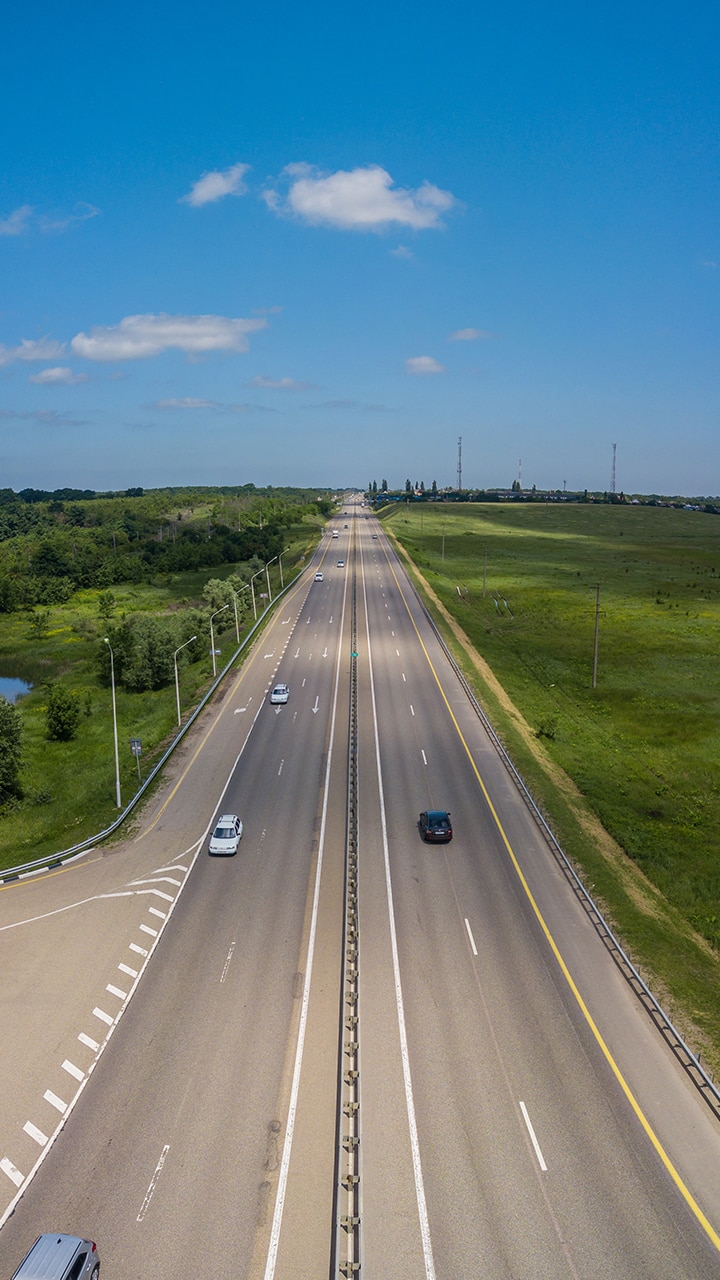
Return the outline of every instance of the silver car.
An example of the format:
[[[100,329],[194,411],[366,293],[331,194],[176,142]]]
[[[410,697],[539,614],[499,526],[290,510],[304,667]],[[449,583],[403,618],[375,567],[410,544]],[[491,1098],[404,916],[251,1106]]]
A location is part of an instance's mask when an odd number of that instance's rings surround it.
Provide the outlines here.
[[[100,1261],[96,1245],[93,1241],[63,1233],[46,1233],[38,1237],[30,1251],[13,1275],[12,1280],[98,1280],[100,1272]]]

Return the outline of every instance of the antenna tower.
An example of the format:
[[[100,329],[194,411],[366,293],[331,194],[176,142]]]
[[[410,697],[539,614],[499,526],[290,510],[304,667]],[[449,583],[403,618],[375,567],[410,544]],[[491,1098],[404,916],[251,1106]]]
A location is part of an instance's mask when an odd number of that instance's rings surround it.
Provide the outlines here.
[[[612,464],[611,477],[610,492],[615,495],[616,491],[616,457],[617,443],[612,443]]]
[[[522,459],[520,458],[518,462],[518,485],[519,491],[522,491]]]
[[[457,475],[457,483],[458,493],[460,493],[462,489],[462,435],[458,439],[458,452]]]

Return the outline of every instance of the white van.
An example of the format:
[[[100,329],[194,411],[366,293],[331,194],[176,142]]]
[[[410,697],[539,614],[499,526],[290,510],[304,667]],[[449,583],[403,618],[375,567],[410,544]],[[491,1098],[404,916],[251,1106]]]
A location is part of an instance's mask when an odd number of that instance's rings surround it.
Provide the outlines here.
[[[13,1275],[12,1280],[98,1280],[100,1272],[100,1262],[96,1244],[92,1241],[75,1236],[61,1233],[53,1234],[47,1233],[38,1237],[28,1254]]]

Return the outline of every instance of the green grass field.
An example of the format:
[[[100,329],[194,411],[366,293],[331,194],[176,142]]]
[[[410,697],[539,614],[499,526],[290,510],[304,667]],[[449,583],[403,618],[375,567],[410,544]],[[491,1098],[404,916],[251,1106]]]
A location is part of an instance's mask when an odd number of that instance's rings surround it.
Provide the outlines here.
[[[30,681],[33,687],[20,701],[24,738],[21,800],[4,805],[0,818],[0,868],[13,866],[62,850],[106,828],[117,817],[111,693],[98,679],[97,653],[109,624],[100,616],[100,589],[77,591],[68,603],[40,610],[0,614],[0,674]],[[122,802],[125,806],[138,788],[137,762],[129,747],[131,737],[142,740],[141,777],[145,778],[177,730],[175,682],[154,692],[130,693],[117,685],[117,712]],[[126,615],[145,613],[161,616],[199,605],[207,579],[227,577],[237,567],[230,564],[201,571],[165,575],[147,584],[114,586],[115,610],[109,625],[114,625]],[[69,742],[48,740],[46,720],[47,681],[58,678],[79,696],[83,713],[76,736]],[[184,717],[196,705],[212,681],[209,631],[206,659],[179,667],[181,706]],[[288,550],[283,556],[285,582],[295,576],[303,556],[310,554],[317,541],[322,520],[287,529]],[[231,610],[215,627],[218,672],[237,647]],[[277,563],[270,570],[273,593],[280,587]],[[38,612],[45,618],[42,635],[33,620]]]
[[[639,909],[632,893],[576,826],[498,704],[487,708],[562,839],[602,898],[635,952],[715,1044],[715,1060],[720,1066],[720,1018],[717,1010],[720,940],[720,684],[720,518],[700,512],[635,506],[477,504],[451,507],[429,504],[388,510],[389,527],[408,552],[425,580],[489,665],[551,759],[576,783],[594,813],[669,905],[659,926],[656,909]],[[678,939],[666,931],[671,919],[684,934],[687,951],[684,975],[677,954]],[[592,687],[597,586],[600,596],[597,687]],[[686,921],[709,946],[692,937]]]

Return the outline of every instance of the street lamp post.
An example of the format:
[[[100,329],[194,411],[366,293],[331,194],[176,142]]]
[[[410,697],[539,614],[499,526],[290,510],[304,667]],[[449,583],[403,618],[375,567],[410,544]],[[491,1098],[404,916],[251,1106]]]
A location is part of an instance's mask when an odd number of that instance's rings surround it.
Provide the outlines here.
[[[210,620],[211,648],[213,667],[213,676],[215,679],[217,674],[216,665],[216,660],[214,639],[213,618],[229,608],[229,603],[223,606],[215,612],[211,614]]]
[[[177,656],[179,652],[197,639],[197,636],[193,636],[176,650],[174,654],[174,668],[176,695],[178,726],[181,726],[181,714],[179,688],[178,668],[177,663]]]
[[[284,581],[282,565],[282,555],[286,553],[289,549],[289,547],[285,547],[278,557],[279,569],[280,569],[281,589],[285,590],[284,589]]]
[[[236,642],[239,646],[239,627],[237,603],[238,594],[231,588],[233,599],[234,616],[236,633]]]
[[[116,801],[118,809],[122,808],[120,783],[118,741],[117,725],[116,704],[114,669],[114,657],[113,650],[108,637],[104,637],[104,641],[108,646],[110,652],[111,664],[111,679],[114,743],[115,772],[116,776]]]
[[[237,594],[237,598],[241,595],[243,591],[252,588],[252,583],[248,582],[243,586]],[[253,590],[253,604],[254,602],[254,588]],[[238,633],[238,644],[239,642],[239,631]],[[256,616],[256,610],[255,612],[255,618]]]
[[[272,596],[270,584],[269,573],[269,564],[273,563],[279,557],[274,555],[271,560],[266,563],[265,568],[266,578],[267,582],[269,599],[269,603],[272,603]]]
[[[256,600],[254,588],[254,577],[258,576],[264,572],[262,568],[258,571],[251,577],[250,582],[253,603],[254,617],[255,621],[257,621],[257,613]]]

